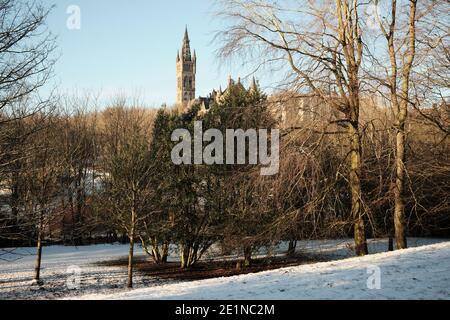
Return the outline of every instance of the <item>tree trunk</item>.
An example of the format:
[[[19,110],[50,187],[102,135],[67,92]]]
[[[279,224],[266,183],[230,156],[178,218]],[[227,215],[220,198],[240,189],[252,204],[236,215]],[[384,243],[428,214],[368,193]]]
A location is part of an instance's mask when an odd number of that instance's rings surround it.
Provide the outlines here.
[[[365,233],[365,225],[361,203],[361,184],[360,180],[361,166],[361,149],[360,136],[356,120],[349,124],[350,137],[351,141],[351,152],[350,156],[351,162],[350,178],[351,198],[351,211],[354,222],[354,230],[355,252],[357,256],[362,256],[368,253],[368,251]]]
[[[397,249],[404,249],[407,247],[405,231],[404,197],[404,189],[405,169],[404,165],[405,161],[405,143],[404,122],[400,127],[397,132],[396,149],[396,186],[394,195],[395,195],[394,221],[396,245]]]
[[[184,244],[181,248],[181,267],[182,269],[186,269],[193,266],[199,259],[200,257],[198,252],[199,246],[198,244],[190,242],[186,243],[188,244]]]
[[[140,237],[141,241],[142,247],[145,253],[151,257],[156,264],[163,264],[167,262],[169,251],[169,245],[166,241],[161,246],[155,236],[149,239],[151,249],[150,250],[146,242],[143,237]]]
[[[168,255],[168,251],[169,247],[167,242],[165,242],[161,245],[155,237],[152,241],[152,255],[155,262],[155,263],[159,264],[163,264],[167,262]]]
[[[297,245],[297,241],[295,240],[290,240],[289,243],[288,251],[287,252],[287,256],[289,257],[293,257],[295,254],[296,247]]]
[[[75,245],[82,245],[83,237],[82,227],[83,225],[83,216],[84,198],[85,186],[83,182],[82,183],[83,175],[82,168],[79,168],[78,170],[76,188],[76,206],[74,230],[75,234],[74,241]]]
[[[404,198],[404,194],[406,170],[405,165],[406,161],[405,144],[406,139],[405,128],[408,115],[409,93],[410,77],[412,65],[415,57],[415,32],[416,10],[417,0],[408,1],[410,2],[409,23],[408,48],[402,74],[402,90],[400,107],[397,116],[396,150],[396,179],[395,202],[394,216],[395,236],[397,249],[403,249],[407,248],[405,225]]]
[[[37,253],[35,263],[35,270],[34,277],[33,279],[36,284],[40,284],[41,283],[40,276],[41,267],[42,249],[42,227],[42,222],[40,222],[38,233],[37,244]]]
[[[169,253],[169,245],[168,243],[164,243],[162,249],[161,259],[161,263],[167,263],[167,261]]]
[[[252,248],[249,246],[244,248],[244,268],[249,267],[251,266],[252,262],[252,257],[251,259],[252,253]]]
[[[394,251],[393,241],[393,237],[391,236],[389,236],[388,245],[388,251]]]
[[[180,256],[181,262],[180,268],[184,269],[188,268],[189,264],[189,260],[188,262],[189,256],[189,246],[187,245],[183,245],[181,248]]]
[[[127,287],[132,289],[133,285],[133,266],[134,246],[134,238],[135,230],[136,214],[134,209],[132,210],[131,221],[131,226],[129,236],[129,246],[128,267],[128,276]]]

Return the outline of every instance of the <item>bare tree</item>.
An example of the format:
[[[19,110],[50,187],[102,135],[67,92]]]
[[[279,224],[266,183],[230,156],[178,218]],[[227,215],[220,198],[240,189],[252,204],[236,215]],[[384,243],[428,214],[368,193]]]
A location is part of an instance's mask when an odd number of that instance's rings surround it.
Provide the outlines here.
[[[61,174],[61,166],[62,160],[58,148],[56,134],[58,127],[55,123],[56,117],[43,114],[38,114],[26,120],[30,124],[34,122],[40,126],[39,134],[33,135],[32,140],[33,151],[27,158],[25,166],[22,169],[26,184],[25,191],[22,195],[24,197],[23,204],[23,209],[27,223],[31,224],[35,231],[36,248],[37,252],[34,277],[34,281],[39,284],[41,283],[41,272],[42,249],[46,240],[52,238],[58,231],[53,228],[62,211],[59,205],[59,199],[61,196],[61,192],[58,181]]]
[[[414,0],[400,1],[391,0],[383,2],[373,1],[377,8],[373,13],[378,30],[373,30],[366,53],[370,62],[366,65],[370,81],[375,79],[375,87],[373,91],[387,98],[391,107],[394,121],[392,127],[395,132],[395,177],[393,221],[397,248],[402,249],[407,247],[406,236],[407,229],[405,211],[408,183],[407,156],[408,136],[411,129],[409,122],[409,115],[412,111],[421,115],[424,120],[438,128],[445,135],[443,139],[448,135],[448,128],[445,117],[446,100],[445,93],[448,89],[448,80],[445,70],[448,66],[448,23],[444,17],[449,8],[447,1],[419,2]],[[415,122],[419,118],[414,116]]]
[[[30,154],[25,148],[30,145],[24,142],[32,135],[34,128],[30,127],[25,123],[18,121],[34,114],[40,113],[48,113],[53,107],[51,94],[48,98],[42,98],[38,90],[48,83],[52,73],[55,60],[53,55],[55,48],[55,39],[44,25],[51,8],[47,8],[38,1],[27,1],[1,0],[0,5],[0,146],[0,180],[2,184],[9,180],[13,182],[10,186],[11,192],[10,202],[12,215],[17,219],[19,195],[19,183],[22,167]],[[18,239],[19,234],[2,233],[2,237]]]
[[[146,120],[144,110],[136,108],[126,108],[123,101],[118,101],[117,106],[106,111],[107,124],[103,131],[104,143],[104,149],[102,153],[104,192],[100,195],[101,207],[106,214],[105,220],[127,234],[129,242],[128,267],[128,273],[127,288],[133,288],[133,265],[135,240],[139,235],[138,227],[150,212],[151,189],[149,187],[150,178],[152,171],[151,163],[149,157],[150,135],[151,124]]]
[[[360,70],[363,57],[363,33],[361,27],[359,1],[340,0],[332,1],[308,1],[299,7],[297,3],[290,1],[276,2],[262,1],[221,0],[220,15],[226,18],[229,23],[227,28],[217,35],[224,43],[219,53],[222,57],[228,58],[238,53],[249,54],[250,61],[257,66],[275,64],[287,72],[286,81],[298,92],[311,93],[321,99],[324,104],[329,105],[339,114],[332,122],[346,129],[349,141],[349,172],[348,179],[351,197],[351,209],[354,225],[355,250],[357,255],[363,255],[367,253],[365,230],[365,216],[361,186],[361,141],[359,121],[361,82]]]
[[[47,83],[52,74],[54,62],[55,39],[45,27],[45,22],[51,9],[45,7],[37,1],[3,0],[0,4],[0,62],[0,111],[7,113],[12,111],[14,103],[36,92]],[[41,101],[35,105],[35,112],[45,106],[45,101]]]
[[[450,43],[450,23],[447,17],[450,13],[450,2],[443,0],[436,0],[429,3],[425,2],[417,2],[416,37],[416,57],[411,78],[410,104],[416,112],[420,114],[424,121],[437,128],[443,135],[442,141],[446,139],[450,136],[450,98],[449,94],[450,84],[450,55],[449,51]]]
[[[70,240],[72,244],[77,245],[81,244],[83,240],[83,235],[92,230],[95,226],[90,224],[86,215],[89,210],[89,199],[95,191],[96,167],[99,146],[97,144],[98,120],[98,116],[95,109],[96,103],[96,97],[91,95],[87,95],[79,99],[75,97],[65,99],[64,103],[65,109],[65,115],[61,120],[62,124],[61,141],[61,151],[64,156],[64,164],[65,172],[61,181],[62,187],[66,192],[66,197],[62,197],[62,206],[66,209],[69,214],[67,228],[70,233]]]
[[[408,113],[409,96],[410,86],[410,77],[415,55],[415,43],[416,39],[415,30],[417,0],[409,0],[410,8],[408,26],[409,28],[406,48],[405,52],[401,52],[397,47],[398,39],[396,39],[397,23],[397,0],[390,1],[390,21],[387,28],[385,27],[377,11],[376,13],[377,19],[381,30],[386,40],[390,62],[390,70],[386,84],[388,85],[390,93],[390,100],[394,113],[395,118],[396,142],[396,168],[395,189],[394,193],[395,199],[394,216],[395,236],[397,248],[402,249],[407,248],[405,228],[405,215],[404,194],[406,174],[405,164],[406,160],[405,142],[406,138],[406,134],[405,130]],[[402,54],[403,65],[401,69],[401,76],[399,76],[398,65],[398,54]],[[398,88],[399,79],[400,77],[400,88]]]

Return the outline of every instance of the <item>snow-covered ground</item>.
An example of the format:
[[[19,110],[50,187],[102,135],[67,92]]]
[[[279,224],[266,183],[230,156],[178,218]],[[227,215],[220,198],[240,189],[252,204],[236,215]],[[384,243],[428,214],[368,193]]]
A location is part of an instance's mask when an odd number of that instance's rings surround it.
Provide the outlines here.
[[[376,254],[359,258],[352,258],[336,261],[297,266],[253,274],[164,285],[107,295],[85,295],[82,299],[219,299],[223,300],[232,299],[249,299],[253,300],[264,299],[366,299],[450,299],[450,242],[412,248],[407,250]]]
[[[0,261],[0,299],[40,299],[57,298],[69,295],[78,295],[82,293],[97,292],[109,292],[115,289],[124,287],[126,283],[126,271],[121,267],[105,267],[94,265],[95,262],[119,259],[127,255],[128,245],[97,245],[77,247],[61,246],[43,247],[41,278],[45,284],[41,287],[31,286],[34,269],[35,253],[35,248],[19,248],[12,254],[1,256],[7,261]],[[136,277],[136,283],[140,285],[152,285],[158,280],[152,279],[144,279],[137,272]],[[73,283],[73,277],[77,271],[81,272],[79,289],[74,289],[67,283]]]
[[[367,299],[450,299],[450,241],[437,239],[409,239],[410,249],[386,253],[387,240],[369,240],[369,252],[384,252],[360,258],[352,258],[351,240],[308,241],[300,242],[297,250],[303,253],[319,255],[331,261],[238,276],[186,282],[162,281],[135,272],[135,289],[130,291],[123,288],[126,280],[126,268],[94,265],[96,262],[126,257],[127,245],[98,245],[78,248],[57,246],[48,247],[44,249],[42,277],[44,284],[41,288],[30,285],[34,264],[34,249],[24,248],[17,250],[15,255],[2,256],[11,260],[0,262],[0,299],[80,298],[85,299]],[[77,289],[71,290],[74,285],[74,272],[77,266],[81,272]],[[380,277],[380,289],[376,289],[378,270]]]

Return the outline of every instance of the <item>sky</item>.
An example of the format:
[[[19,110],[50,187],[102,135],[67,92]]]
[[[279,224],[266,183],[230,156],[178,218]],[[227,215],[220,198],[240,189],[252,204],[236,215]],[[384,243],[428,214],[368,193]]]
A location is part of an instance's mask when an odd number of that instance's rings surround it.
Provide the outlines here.
[[[120,95],[139,97],[146,106],[158,107],[165,103],[169,105],[174,104],[176,97],[176,73],[175,62],[177,51],[181,46],[186,24],[191,41],[191,48],[197,51],[197,96],[203,96],[220,86],[226,87],[227,79],[230,73],[234,78],[247,75],[239,73],[240,69],[234,64],[220,64],[214,55],[218,44],[213,42],[214,34],[221,26],[219,20],[214,15],[213,0],[194,0],[190,1],[174,0],[163,1],[155,0],[134,0],[130,1],[108,0],[42,0],[46,5],[56,5],[47,21],[48,28],[57,38],[59,60],[55,67],[54,81],[62,92],[69,93],[91,92],[98,93],[105,99]],[[74,9],[79,9],[79,16]]]

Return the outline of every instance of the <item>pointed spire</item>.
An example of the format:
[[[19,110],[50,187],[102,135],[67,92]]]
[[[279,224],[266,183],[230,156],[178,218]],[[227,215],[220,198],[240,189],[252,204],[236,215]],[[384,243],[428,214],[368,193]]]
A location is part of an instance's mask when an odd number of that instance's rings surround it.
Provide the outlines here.
[[[179,62],[180,61],[180,57],[179,50],[177,52],[177,56],[176,61]]]
[[[187,24],[185,27],[184,39],[185,43],[186,41],[189,42],[189,38]]]
[[[256,92],[258,90],[258,86],[255,78],[253,75],[252,83],[250,87],[250,92]]]
[[[231,75],[229,75],[228,78],[228,88],[232,89],[231,88],[233,84],[233,81]]]
[[[182,56],[184,61],[191,61],[191,57],[190,42],[188,33],[187,24],[186,26],[185,31],[182,48]]]
[[[241,78],[239,77],[238,76],[237,85],[236,83],[236,88],[239,90],[244,91],[246,90],[244,86],[243,86],[241,82]]]

